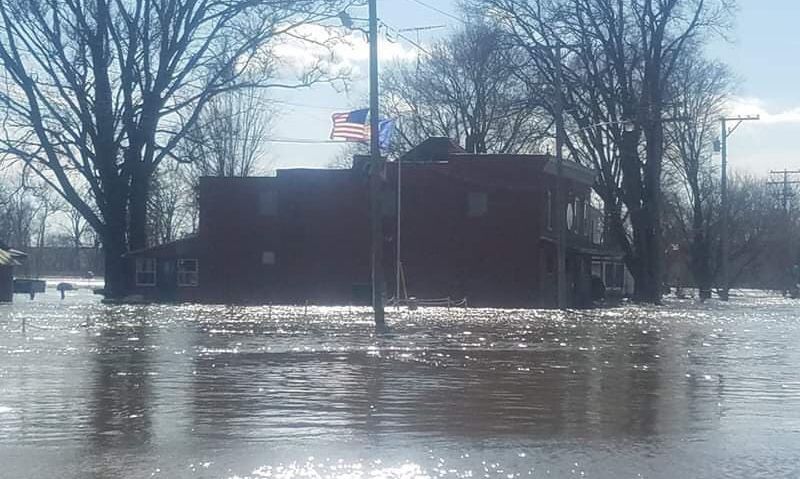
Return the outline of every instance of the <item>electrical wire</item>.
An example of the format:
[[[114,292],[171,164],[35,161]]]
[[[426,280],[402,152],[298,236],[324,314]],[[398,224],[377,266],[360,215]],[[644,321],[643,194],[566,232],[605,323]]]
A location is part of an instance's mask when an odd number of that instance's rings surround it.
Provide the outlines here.
[[[464,20],[454,15],[439,8],[429,4],[421,0],[408,0],[420,5],[438,13],[459,22],[460,23],[465,24]]]

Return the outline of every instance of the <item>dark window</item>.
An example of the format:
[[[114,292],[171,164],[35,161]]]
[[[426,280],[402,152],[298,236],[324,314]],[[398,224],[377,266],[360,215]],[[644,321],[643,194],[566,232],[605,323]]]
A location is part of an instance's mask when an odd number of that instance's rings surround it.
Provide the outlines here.
[[[155,258],[136,258],[136,271],[135,282],[137,286],[155,286],[156,284],[157,275],[156,271],[157,261]]]
[[[260,215],[265,216],[276,216],[278,211],[278,204],[277,192],[273,191],[260,192],[259,197],[258,210]]]
[[[586,229],[585,225],[586,203],[582,198],[578,198],[576,201],[576,213],[577,219],[575,231],[579,234],[584,236]]]
[[[556,256],[553,254],[549,254],[548,250],[544,247],[540,250],[545,259],[546,272],[549,274],[554,274],[556,271]]]
[[[179,259],[177,263],[177,280],[178,286],[185,287],[195,287],[199,285],[199,263],[197,259]]]
[[[264,251],[263,253],[262,251],[262,256],[261,260],[263,265],[275,265],[276,261],[276,256],[274,252],[272,251]]]
[[[616,272],[615,277],[616,275],[616,280],[615,287],[622,288],[624,285],[625,268],[623,264],[618,264],[616,265],[615,266]]]
[[[551,190],[547,190],[546,195],[546,226],[549,230],[553,230],[553,219],[554,215],[553,208],[553,195]]]
[[[467,212],[469,217],[478,217],[485,216],[488,211],[488,194],[484,192],[470,192],[468,196],[468,208]]]

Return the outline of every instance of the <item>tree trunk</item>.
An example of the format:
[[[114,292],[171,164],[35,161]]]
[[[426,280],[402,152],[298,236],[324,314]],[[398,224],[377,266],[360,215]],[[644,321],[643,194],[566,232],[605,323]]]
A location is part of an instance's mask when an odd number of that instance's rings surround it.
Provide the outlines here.
[[[149,189],[147,176],[143,174],[137,174],[132,176],[129,206],[130,223],[129,221],[129,246],[131,250],[138,250],[148,247],[147,222],[147,205]]]
[[[105,297],[111,299],[119,299],[127,295],[129,286],[127,262],[123,256],[127,251],[125,237],[124,222],[114,220],[112,226],[107,226],[102,238],[103,240],[103,249],[105,257]]]
[[[711,267],[709,236],[705,226],[706,221],[701,202],[699,187],[695,181],[692,181],[691,186],[694,195],[693,208],[692,229],[690,249],[690,267],[695,283],[699,290],[699,295],[701,300],[710,299],[713,282],[713,275]]]
[[[648,215],[646,198],[647,186],[642,176],[642,164],[639,152],[639,146],[641,138],[641,131],[624,132],[620,149],[623,185],[622,186],[623,200],[629,212],[632,232],[632,240],[631,251],[626,257],[626,263],[635,281],[634,298],[638,301],[649,301],[651,286],[649,257],[647,253],[648,249]]]
[[[661,184],[664,134],[663,125],[660,120],[652,120],[646,131],[646,137],[647,145],[646,149],[647,159],[644,175],[644,205],[643,212],[644,238],[642,255],[644,266],[643,270],[645,282],[641,291],[641,300],[650,303],[660,303],[662,294],[663,273],[662,275],[663,263],[662,230],[661,225]]]
[[[126,263],[124,256],[128,251],[127,232],[127,199],[124,191],[120,189],[109,193],[107,207],[104,212],[105,222],[101,237],[105,258],[105,298],[120,299],[127,295],[129,284]]]

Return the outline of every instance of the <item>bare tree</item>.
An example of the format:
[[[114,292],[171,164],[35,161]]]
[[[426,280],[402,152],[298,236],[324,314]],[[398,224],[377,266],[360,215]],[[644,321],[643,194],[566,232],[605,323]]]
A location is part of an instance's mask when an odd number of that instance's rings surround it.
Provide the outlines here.
[[[642,301],[659,302],[661,294],[663,253],[661,223],[661,188],[664,152],[664,127],[669,114],[669,85],[678,63],[691,49],[699,49],[704,33],[725,27],[731,1],[725,0],[476,0],[507,33],[512,42],[527,51],[530,92],[541,91],[546,95],[540,102],[555,114],[554,90],[541,87],[542,81],[554,86],[557,73],[562,72],[567,115],[578,133],[570,138],[568,145],[576,158],[592,161],[600,176],[597,191],[606,204],[608,228],[625,254],[627,263],[636,280],[636,297]],[[566,54],[557,59],[558,46]]]
[[[695,56],[688,56],[680,64],[673,78],[670,96],[676,105],[675,114],[686,120],[669,124],[666,131],[667,147],[667,173],[677,177],[676,188],[671,192],[678,207],[674,210],[680,213],[676,217],[688,248],[692,275],[703,299],[709,298],[715,278],[716,263],[713,252],[718,240],[718,232],[715,228],[719,213],[718,170],[714,162],[714,145],[719,136],[719,119],[722,115],[733,85],[733,79],[727,67],[717,62],[711,62]]]
[[[25,185],[24,177],[20,176],[15,182],[6,180],[0,184],[0,242],[19,248],[29,248],[33,237],[33,226],[37,211],[37,205],[29,187]]]
[[[64,209],[64,203],[62,198],[54,191],[45,184],[41,184],[30,187],[32,192],[36,206],[34,221],[36,225],[36,254],[32,256],[33,270],[38,277],[41,274],[44,249],[48,238],[48,229],[52,221],[53,217]]]
[[[196,176],[186,177],[185,167],[176,163],[162,164],[157,174],[153,179],[153,187],[149,198],[148,213],[151,245],[163,244],[171,242],[185,235],[195,231],[194,215],[196,211],[194,203]]]
[[[233,91],[216,97],[207,104],[197,123],[188,132],[179,150],[180,161],[188,164],[196,176],[245,177],[264,172],[266,168],[266,147],[274,117],[276,113],[260,90],[250,88]]]
[[[428,137],[445,136],[459,141],[469,153],[517,153],[538,150],[548,125],[539,112],[525,107],[527,95],[525,84],[515,75],[520,54],[517,48],[507,48],[501,41],[501,32],[483,23],[470,23],[461,31],[433,46],[429,55],[422,55],[417,63],[398,63],[383,72],[382,90],[384,113],[388,118],[397,119],[394,150],[406,151]]]
[[[197,122],[205,105],[221,94],[240,88],[296,87],[322,80],[326,72],[314,65],[298,80],[274,80],[276,62],[270,46],[275,40],[293,34],[301,24],[325,19],[340,11],[342,2],[313,0],[94,0],[87,2],[71,0],[1,0],[0,5],[0,61],[5,69],[0,95],[4,116],[0,150],[18,157],[84,216],[102,239],[106,256],[106,292],[110,297],[125,295],[125,250],[146,246],[146,209],[152,175]],[[84,185],[91,194],[86,198],[77,193]]]

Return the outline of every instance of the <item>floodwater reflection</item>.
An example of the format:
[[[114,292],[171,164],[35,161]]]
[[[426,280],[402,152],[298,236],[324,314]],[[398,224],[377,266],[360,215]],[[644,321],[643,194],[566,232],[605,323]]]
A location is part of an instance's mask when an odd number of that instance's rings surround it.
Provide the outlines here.
[[[277,478],[534,477],[796,477],[800,471],[800,380],[796,374],[799,315],[793,302],[751,295],[729,305],[676,303],[664,308],[625,308],[587,313],[443,309],[391,313],[392,334],[374,336],[367,310],[342,308],[245,308],[190,306],[103,307],[88,295],[75,295],[64,302],[50,298],[0,307],[0,455],[5,477],[273,477]]]

